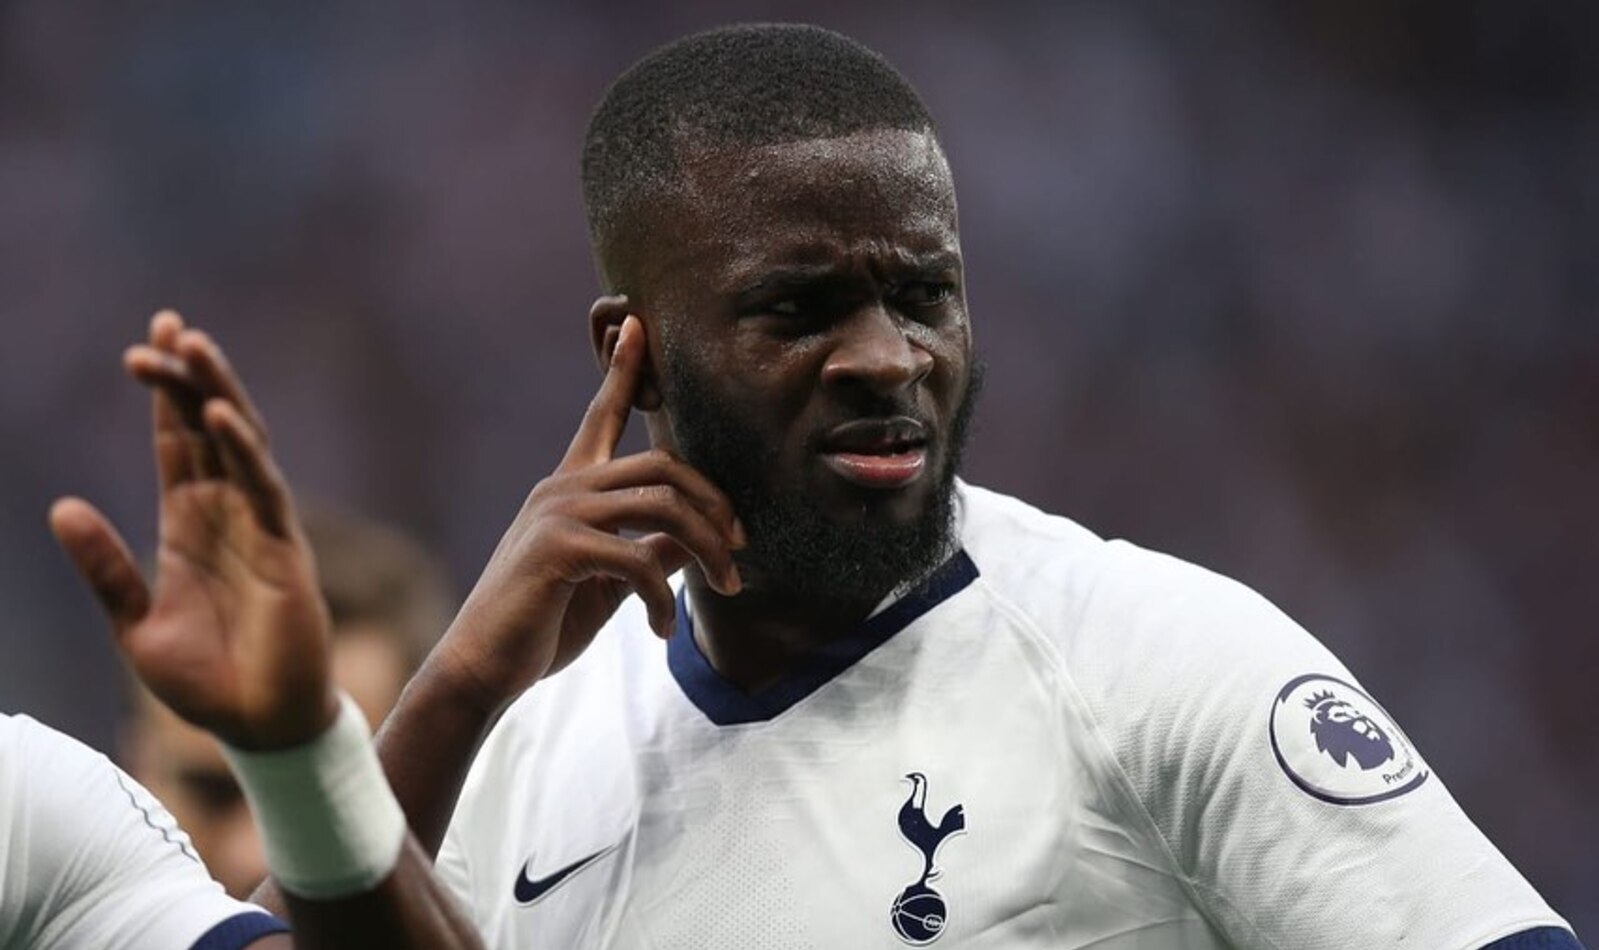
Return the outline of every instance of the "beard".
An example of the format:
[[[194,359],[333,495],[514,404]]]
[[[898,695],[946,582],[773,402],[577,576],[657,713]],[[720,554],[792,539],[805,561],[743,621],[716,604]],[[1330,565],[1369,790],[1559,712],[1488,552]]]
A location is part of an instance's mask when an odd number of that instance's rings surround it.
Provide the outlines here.
[[[982,363],[972,360],[965,393],[953,417],[929,499],[915,518],[905,523],[874,517],[867,502],[858,521],[843,524],[831,517],[801,488],[777,488],[778,452],[745,417],[743,408],[713,391],[706,378],[678,347],[666,346],[663,402],[682,458],[725,492],[746,529],[748,545],[734,554],[737,564],[756,573],[769,591],[791,598],[814,598],[834,602],[875,604],[892,592],[913,585],[943,563],[954,551],[956,526],[954,482],[960,466],[982,380]],[[923,415],[899,404],[888,404],[873,416],[906,415],[920,420]]]

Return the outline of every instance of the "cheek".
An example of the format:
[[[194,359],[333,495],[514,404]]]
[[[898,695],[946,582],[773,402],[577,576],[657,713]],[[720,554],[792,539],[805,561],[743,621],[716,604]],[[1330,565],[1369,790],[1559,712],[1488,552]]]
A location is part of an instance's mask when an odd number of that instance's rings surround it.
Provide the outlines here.
[[[934,359],[934,384],[939,390],[939,397],[953,402],[964,395],[964,388],[968,380],[971,360],[971,342],[967,324],[962,321],[941,327],[916,326],[908,336],[914,344],[928,352]]]
[[[728,401],[750,422],[762,428],[787,425],[802,412],[819,386],[828,351],[826,341],[815,336],[782,341],[754,333],[739,336],[733,349],[728,371],[719,375],[726,388]]]
[[[903,331],[906,340],[912,345],[929,353],[942,361],[947,361],[950,355],[959,349],[959,342],[955,334],[948,328],[933,327],[926,324],[907,322]]]

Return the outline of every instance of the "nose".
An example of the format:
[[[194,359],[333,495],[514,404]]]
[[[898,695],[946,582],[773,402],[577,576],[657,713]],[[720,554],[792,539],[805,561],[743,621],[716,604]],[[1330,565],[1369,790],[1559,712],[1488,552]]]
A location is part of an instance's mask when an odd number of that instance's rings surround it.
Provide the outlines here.
[[[920,381],[931,371],[934,361],[931,353],[908,336],[901,320],[879,302],[860,308],[852,317],[838,324],[839,338],[823,367],[821,380],[825,386],[836,388],[860,388],[877,395],[892,395]]]

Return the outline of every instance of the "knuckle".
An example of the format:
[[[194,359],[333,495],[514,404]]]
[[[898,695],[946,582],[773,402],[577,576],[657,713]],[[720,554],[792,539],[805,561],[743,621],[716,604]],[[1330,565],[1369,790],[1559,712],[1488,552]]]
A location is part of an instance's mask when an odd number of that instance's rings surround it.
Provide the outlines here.
[[[529,506],[538,501],[559,490],[558,486],[563,477],[559,472],[545,477],[535,484],[529,493],[527,500]]]
[[[655,550],[647,545],[635,542],[632,546],[632,556],[636,565],[647,573],[658,573],[662,571],[663,566]]]
[[[670,451],[656,446],[643,454],[651,471],[660,475],[664,475],[670,472],[678,463],[676,458]]]
[[[676,487],[670,484],[659,483],[639,487],[635,489],[641,500],[655,506],[659,506],[676,509],[682,507],[683,501],[680,493]]]
[[[545,508],[560,501],[571,494],[574,477],[571,473],[557,471],[547,476],[536,484],[530,492],[524,508],[529,509]]]

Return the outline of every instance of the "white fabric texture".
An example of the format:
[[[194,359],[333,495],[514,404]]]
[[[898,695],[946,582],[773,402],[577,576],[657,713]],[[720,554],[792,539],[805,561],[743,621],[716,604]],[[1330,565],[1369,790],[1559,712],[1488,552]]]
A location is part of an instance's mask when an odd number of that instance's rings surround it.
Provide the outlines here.
[[[961,485],[961,542],[979,574],[772,714],[718,726],[697,689],[675,675],[637,600],[629,600],[581,659],[516,702],[478,753],[438,864],[495,947],[774,948],[899,947],[1136,950],[1179,948],[1471,948],[1533,925],[1565,925],[1462,813],[1436,777],[1405,787],[1427,766],[1418,756],[1395,784],[1404,792],[1367,804],[1338,804],[1309,795],[1277,761],[1267,723],[1277,708],[1308,744],[1310,710],[1277,702],[1284,686],[1310,673],[1351,684],[1345,698],[1359,707],[1358,682],[1316,641],[1250,590],[1198,568],[1095,535],[1003,496]],[[1328,775],[1381,783],[1380,774],[1324,755]]]
[[[406,819],[382,771],[364,715],[348,694],[341,694],[339,711],[333,724],[314,740],[296,748],[264,752],[245,751],[223,745],[224,755],[243,789],[262,832],[263,845],[271,874],[287,892],[310,899],[329,900],[369,891],[389,875],[397,864],[406,835]]]
[[[0,947],[4,950],[171,950],[188,947],[219,922],[243,914],[260,913],[259,908],[231,899],[209,875],[169,813],[149,793],[98,752],[25,716],[0,715]]]

